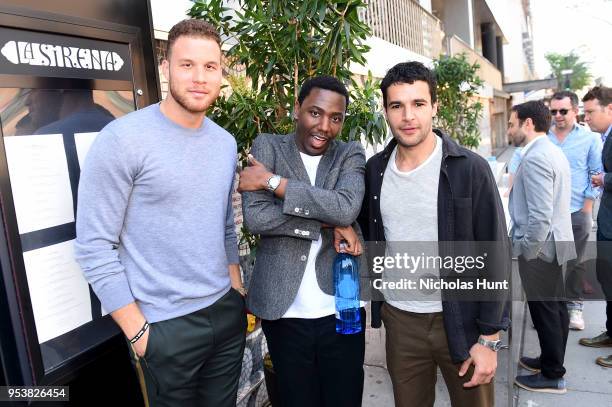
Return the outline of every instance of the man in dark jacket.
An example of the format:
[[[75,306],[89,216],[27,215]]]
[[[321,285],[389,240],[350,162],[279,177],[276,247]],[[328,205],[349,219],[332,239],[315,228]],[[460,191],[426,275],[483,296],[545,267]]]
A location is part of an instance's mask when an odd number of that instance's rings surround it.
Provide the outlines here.
[[[606,310],[606,330],[599,335],[591,338],[580,338],[579,343],[585,346],[602,348],[603,347],[612,348],[612,247],[610,241],[612,241],[612,113],[612,88],[603,86],[596,86],[588,91],[582,99],[584,103],[585,120],[592,130],[601,133],[603,143],[604,141],[602,156],[603,172],[592,175],[592,186],[603,188],[599,211],[597,217],[597,260],[596,273],[607,301]],[[606,357],[602,356],[596,359],[597,364],[607,368],[612,368],[612,354]]]
[[[471,283],[487,279],[507,283],[510,272],[510,248],[502,205],[493,175],[486,161],[475,153],[459,146],[441,131],[432,129],[432,119],[437,114],[436,82],[433,72],[417,62],[399,63],[387,73],[381,84],[386,117],[394,137],[387,147],[368,161],[366,168],[366,192],[359,220],[368,248],[370,265],[377,247],[385,246],[386,261],[392,256],[390,246],[410,248],[428,242],[439,257],[446,259],[457,252],[457,246],[488,246],[488,257],[496,266],[485,267]],[[434,406],[436,371],[440,366],[454,406],[493,406],[493,379],[497,365],[497,351],[500,346],[499,331],[507,329],[509,322],[508,314],[507,289],[497,292],[495,297],[475,297],[472,290],[466,295],[443,288],[427,295],[426,300],[413,296],[406,290],[398,294],[383,290],[384,301],[372,302],[372,327],[380,327],[381,313],[386,329],[387,362],[393,385],[396,406]],[[460,280],[461,272],[456,266],[441,265],[433,270],[438,281]],[[374,279],[373,288],[380,288]]]

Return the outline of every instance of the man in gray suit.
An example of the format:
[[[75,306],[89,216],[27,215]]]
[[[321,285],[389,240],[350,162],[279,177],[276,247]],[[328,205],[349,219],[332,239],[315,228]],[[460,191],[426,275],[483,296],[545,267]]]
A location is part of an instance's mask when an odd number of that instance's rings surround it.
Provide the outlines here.
[[[553,393],[566,393],[566,387],[564,378],[565,370],[563,365],[568,333],[569,318],[564,295],[563,264],[576,257],[570,213],[571,177],[569,163],[563,152],[545,136],[550,126],[550,111],[542,102],[533,101],[514,106],[510,117],[508,133],[518,146],[524,146],[521,160],[510,195],[509,207],[512,224],[513,254],[518,257],[521,279],[527,295],[529,310],[540,341],[541,353],[537,358],[524,357],[520,358],[521,367],[536,373],[516,377],[515,382],[520,387],[533,391]]]
[[[348,94],[344,85],[334,77],[323,76],[310,79],[302,85],[294,111],[295,134],[281,135],[261,134],[253,143],[249,165],[241,174],[239,189],[243,192],[243,212],[245,225],[251,233],[260,235],[255,265],[248,289],[247,306],[256,315],[260,317],[277,377],[282,405],[291,407],[330,406],[360,406],[362,397],[365,338],[365,310],[361,308],[362,332],[350,335],[337,334],[335,330],[335,308],[332,265],[335,257],[334,234],[347,240],[349,254],[360,255],[362,248],[360,230],[356,222],[364,193],[365,153],[359,142],[345,143],[334,139],[341,131],[348,102]],[[360,271],[368,270],[361,260]]]

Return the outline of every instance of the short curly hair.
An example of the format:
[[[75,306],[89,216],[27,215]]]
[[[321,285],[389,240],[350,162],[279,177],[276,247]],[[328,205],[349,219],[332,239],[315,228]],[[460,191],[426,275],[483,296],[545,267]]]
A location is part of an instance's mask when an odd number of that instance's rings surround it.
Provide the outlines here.
[[[298,103],[301,105],[305,99],[310,93],[312,89],[316,88],[333,91],[341,95],[345,98],[345,105],[348,109],[349,99],[349,94],[344,84],[340,80],[335,77],[327,75],[318,76],[310,78],[304,82],[299,92],[298,99]]]
[[[412,84],[416,81],[422,81],[428,84],[431,101],[432,105],[437,102],[437,95],[436,91],[437,85],[436,77],[434,72],[418,61],[410,61],[406,62],[398,63],[387,72],[380,84],[380,88],[382,93],[384,107],[386,110],[387,104],[387,91],[390,86],[403,83]]]
[[[221,48],[221,38],[216,28],[211,24],[203,20],[195,19],[186,19],[179,22],[172,27],[168,34],[167,53],[168,59],[170,56],[172,47],[178,38],[182,36],[201,37],[215,41]]]

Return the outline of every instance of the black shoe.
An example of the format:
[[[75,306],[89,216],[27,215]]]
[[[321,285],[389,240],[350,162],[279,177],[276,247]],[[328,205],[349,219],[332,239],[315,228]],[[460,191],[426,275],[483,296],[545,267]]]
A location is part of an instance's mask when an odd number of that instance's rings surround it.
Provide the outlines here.
[[[517,376],[514,383],[518,386],[529,391],[558,394],[563,394],[567,392],[565,379],[561,378],[557,379],[550,379],[542,375],[542,373],[538,373],[533,375],[529,375]]]
[[[541,370],[541,365],[540,358],[521,357],[519,360],[519,365],[525,369],[528,370],[532,372],[539,373]]]

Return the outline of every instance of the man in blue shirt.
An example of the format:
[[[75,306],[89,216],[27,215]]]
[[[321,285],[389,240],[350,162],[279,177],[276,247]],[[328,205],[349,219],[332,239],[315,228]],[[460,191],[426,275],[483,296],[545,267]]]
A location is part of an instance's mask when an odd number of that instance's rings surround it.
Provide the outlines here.
[[[597,187],[604,187],[597,219],[597,277],[607,301],[606,312],[607,316],[606,325],[606,331],[593,338],[581,338],[579,344],[592,347],[612,347],[612,253],[610,243],[612,239],[612,173],[612,139],[608,140],[612,129],[612,88],[601,86],[597,86],[590,90],[583,98],[585,115],[586,120],[591,129],[600,133],[605,143],[602,155],[603,165],[605,172],[592,176],[592,184]],[[612,355],[605,357],[597,357],[596,363],[605,367],[612,368]]]
[[[568,262],[567,269],[567,288],[569,301],[568,306],[570,321],[569,325],[570,329],[583,330],[585,325],[582,313],[582,303],[581,299],[583,274],[585,270],[583,258],[587,242],[592,226],[592,213],[593,203],[599,193],[597,188],[593,188],[590,181],[590,174],[601,172],[602,168],[601,154],[602,148],[601,136],[579,125],[575,120],[578,113],[578,98],[575,93],[568,91],[555,92],[551,100],[550,109],[554,123],[548,134],[549,139],[556,145],[562,149],[570,164],[571,174],[571,186],[572,190],[570,207],[574,240],[578,257],[575,261]]]

